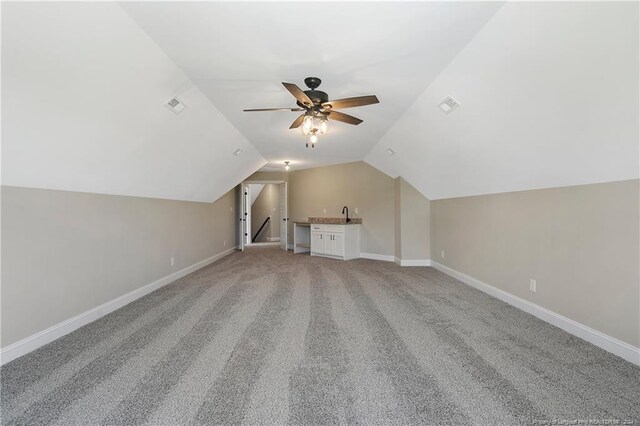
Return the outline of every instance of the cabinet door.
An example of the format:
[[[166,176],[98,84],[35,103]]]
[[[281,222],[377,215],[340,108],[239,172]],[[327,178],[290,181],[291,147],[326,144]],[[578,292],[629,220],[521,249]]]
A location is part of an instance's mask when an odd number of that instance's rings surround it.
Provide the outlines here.
[[[323,233],[323,252],[326,254],[332,254],[333,247],[331,235],[330,233]]]
[[[312,232],[311,235],[311,252],[316,253],[324,253],[325,251],[325,245],[324,241],[323,234],[318,232]]]
[[[342,233],[335,233],[337,234],[332,234],[332,247],[333,249],[332,254],[339,256],[344,256],[345,252],[345,245],[344,234]]]

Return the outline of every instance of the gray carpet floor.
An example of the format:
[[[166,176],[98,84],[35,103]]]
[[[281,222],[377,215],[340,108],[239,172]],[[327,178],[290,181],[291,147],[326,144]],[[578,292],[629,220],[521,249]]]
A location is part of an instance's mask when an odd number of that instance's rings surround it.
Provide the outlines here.
[[[402,268],[392,263],[360,259],[346,262],[286,253],[275,248],[254,248],[242,253],[237,252],[1,368],[2,424],[40,425],[199,424],[448,424],[452,425],[581,424],[640,424],[640,368],[564,332],[433,269],[424,267]]]

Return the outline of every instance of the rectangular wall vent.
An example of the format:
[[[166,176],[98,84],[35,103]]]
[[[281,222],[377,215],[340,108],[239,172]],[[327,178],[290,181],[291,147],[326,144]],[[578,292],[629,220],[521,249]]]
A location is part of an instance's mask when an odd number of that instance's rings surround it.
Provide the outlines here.
[[[186,106],[185,104],[180,101],[176,96],[169,101],[164,105],[170,110],[176,114],[180,113]]]
[[[449,114],[459,106],[460,106],[460,103],[453,98],[451,97],[446,97],[439,105],[439,107],[444,113]]]

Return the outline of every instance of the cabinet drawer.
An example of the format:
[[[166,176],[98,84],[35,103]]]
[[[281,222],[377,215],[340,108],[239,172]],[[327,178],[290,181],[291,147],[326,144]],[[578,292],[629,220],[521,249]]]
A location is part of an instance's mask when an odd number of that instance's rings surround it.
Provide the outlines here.
[[[324,231],[328,232],[337,233],[344,233],[344,226],[342,225],[323,225],[325,226]]]
[[[324,229],[324,225],[311,224],[311,231],[317,231],[315,232],[323,231]]]

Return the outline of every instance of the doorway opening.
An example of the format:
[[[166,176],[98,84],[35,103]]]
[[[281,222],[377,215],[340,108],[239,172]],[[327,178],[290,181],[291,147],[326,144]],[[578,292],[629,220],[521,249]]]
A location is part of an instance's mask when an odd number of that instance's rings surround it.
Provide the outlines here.
[[[287,183],[283,181],[246,181],[241,184],[240,193],[241,203],[241,214],[239,232],[240,249],[253,245],[276,245],[287,251],[287,230],[288,226],[287,203]]]
[[[276,243],[280,242],[280,228],[279,193],[280,191],[279,184],[271,184],[251,183],[247,185],[246,197],[248,198],[247,203],[247,227],[248,231],[245,240],[245,244],[249,245],[253,244]]]

